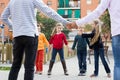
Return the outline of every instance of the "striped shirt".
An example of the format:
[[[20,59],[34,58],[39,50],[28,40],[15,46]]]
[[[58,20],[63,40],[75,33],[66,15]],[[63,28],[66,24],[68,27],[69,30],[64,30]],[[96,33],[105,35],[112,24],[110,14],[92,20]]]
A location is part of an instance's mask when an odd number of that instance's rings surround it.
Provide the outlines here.
[[[98,6],[95,10],[85,17],[76,21],[77,26],[78,25],[82,25],[80,24],[86,23],[98,18],[107,8],[108,10],[110,15],[111,23],[111,30],[112,36],[115,36],[120,34],[120,6],[119,8],[120,4],[120,0],[101,0],[100,4]]]
[[[59,15],[58,16],[57,12],[50,8],[45,4],[44,4],[42,0],[10,0],[9,4],[8,5],[3,12],[1,16],[2,21],[8,25],[10,29],[13,29],[13,37],[22,36],[20,35],[33,36],[33,38],[35,34],[38,35],[37,24],[36,17],[37,9],[45,14],[51,18],[55,20],[64,24],[65,25],[69,22],[63,18]]]

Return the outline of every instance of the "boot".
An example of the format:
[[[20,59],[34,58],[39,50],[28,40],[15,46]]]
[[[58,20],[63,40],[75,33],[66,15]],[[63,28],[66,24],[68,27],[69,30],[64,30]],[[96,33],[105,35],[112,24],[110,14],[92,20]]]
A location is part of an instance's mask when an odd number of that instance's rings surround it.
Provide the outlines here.
[[[61,61],[63,67],[64,73],[64,75],[68,76],[69,75],[67,71],[66,65],[65,61]]]
[[[50,61],[48,72],[48,75],[51,75],[51,71],[54,63],[53,61]]]

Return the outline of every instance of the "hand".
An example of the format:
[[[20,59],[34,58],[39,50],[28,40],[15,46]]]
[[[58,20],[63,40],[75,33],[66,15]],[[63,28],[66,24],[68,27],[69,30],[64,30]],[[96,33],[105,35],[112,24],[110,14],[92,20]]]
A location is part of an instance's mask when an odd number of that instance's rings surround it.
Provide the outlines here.
[[[70,47],[68,50],[69,55],[70,54],[74,53],[73,52],[73,51]]]
[[[66,24],[66,28],[71,31],[72,27],[71,25],[73,24],[70,22]]]
[[[48,49],[48,53],[51,53],[52,51],[52,45],[49,45]]]
[[[72,28],[73,28],[77,29],[78,27],[76,23],[77,22],[72,22],[71,24]]]

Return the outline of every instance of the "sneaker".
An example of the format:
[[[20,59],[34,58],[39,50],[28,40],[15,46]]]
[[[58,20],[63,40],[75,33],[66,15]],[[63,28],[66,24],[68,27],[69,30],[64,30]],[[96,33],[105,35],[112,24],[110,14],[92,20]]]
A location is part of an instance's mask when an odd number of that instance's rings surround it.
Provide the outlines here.
[[[38,71],[36,71],[35,74],[38,74]]]
[[[107,75],[108,78],[111,78],[111,74],[109,72]]]
[[[37,73],[40,75],[42,75],[42,72]]]
[[[93,74],[89,77],[97,77],[97,75]]]
[[[69,75],[67,71],[63,74],[67,76]]]
[[[36,71],[35,74],[40,74],[41,76],[42,72],[40,71]]]
[[[50,72],[49,70],[47,75],[51,75],[51,70]]]
[[[83,73],[79,73],[78,76],[81,76],[82,74]]]
[[[82,73],[82,76],[86,76],[86,73]]]

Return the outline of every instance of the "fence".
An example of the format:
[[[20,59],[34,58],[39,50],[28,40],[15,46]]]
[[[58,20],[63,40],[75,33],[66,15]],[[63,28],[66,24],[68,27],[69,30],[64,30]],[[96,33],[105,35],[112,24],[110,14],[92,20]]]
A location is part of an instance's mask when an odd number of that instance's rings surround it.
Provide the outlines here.
[[[8,43],[4,44],[0,43],[0,62],[3,63],[12,63],[12,57],[13,59],[12,52],[12,43]],[[64,54],[65,58],[69,58],[74,56],[75,54],[76,56],[76,50],[72,53],[68,53],[68,50],[66,46],[64,46]],[[49,53],[45,53],[44,56],[44,63],[45,63],[51,59],[51,52]],[[59,61],[60,59],[58,55],[56,57],[56,61]],[[72,44],[74,42],[72,41],[68,41],[69,44]]]
[[[4,44],[0,43],[0,62],[5,63],[12,63],[12,45],[13,44],[9,43]]]

